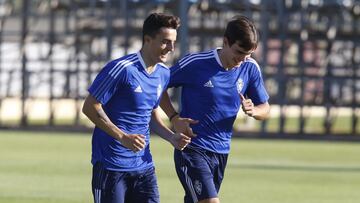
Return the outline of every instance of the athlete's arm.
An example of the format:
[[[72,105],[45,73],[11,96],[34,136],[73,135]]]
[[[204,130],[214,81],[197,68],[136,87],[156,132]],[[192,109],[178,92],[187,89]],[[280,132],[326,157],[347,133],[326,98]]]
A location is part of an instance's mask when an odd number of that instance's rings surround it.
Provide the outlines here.
[[[97,101],[93,96],[89,95],[85,100],[82,111],[96,126],[106,132],[106,133],[122,143],[126,147],[135,152],[142,150],[145,146],[144,135],[138,134],[127,134],[120,129],[111,121],[102,108],[102,104]]]
[[[245,98],[241,93],[240,95],[242,102],[242,109],[246,115],[247,115],[256,119],[257,120],[264,120],[268,118],[270,113],[270,106],[268,102],[260,104],[255,106],[251,99],[249,99]]]
[[[190,118],[183,118],[179,116],[172,104],[170,100],[170,98],[167,92],[168,91],[164,91],[161,99],[160,106],[166,114],[170,120],[170,121],[174,127],[175,131],[179,133],[183,133],[187,135],[188,136],[192,137],[196,136],[193,132],[191,126],[190,128],[190,124],[195,124],[199,122]]]
[[[190,143],[191,139],[191,138],[181,133],[173,133],[163,122],[160,115],[160,110],[161,109],[157,108],[153,110],[152,114],[152,118],[150,123],[151,129],[161,137],[169,142],[177,149],[182,150]]]

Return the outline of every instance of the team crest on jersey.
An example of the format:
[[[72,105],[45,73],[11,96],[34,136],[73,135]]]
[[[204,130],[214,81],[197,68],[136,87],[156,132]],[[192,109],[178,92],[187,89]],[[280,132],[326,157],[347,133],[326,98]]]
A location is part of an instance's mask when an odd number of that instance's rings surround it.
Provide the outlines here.
[[[240,77],[237,82],[237,89],[238,93],[241,93],[241,91],[243,87],[244,83],[243,85],[243,81]]]
[[[200,195],[202,191],[202,184],[199,180],[195,180],[194,183],[194,188],[197,194]]]
[[[157,88],[157,98],[159,98],[162,92],[162,87],[160,83]]]

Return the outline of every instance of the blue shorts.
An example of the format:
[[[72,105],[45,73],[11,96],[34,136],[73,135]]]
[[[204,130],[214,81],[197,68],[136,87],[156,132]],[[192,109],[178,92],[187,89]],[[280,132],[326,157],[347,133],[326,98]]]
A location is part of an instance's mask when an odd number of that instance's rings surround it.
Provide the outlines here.
[[[222,182],[227,161],[228,154],[220,154],[208,151],[201,148],[192,146],[188,146],[182,151],[175,149],[174,156],[176,171],[180,181],[185,191],[184,203],[190,203],[197,202],[205,199],[218,197],[218,193]]]
[[[104,168],[101,163],[97,162],[93,167],[92,187],[92,191],[95,203],[160,203],[159,194],[157,180],[154,167],[148,169],[137,171],[124,172],[114,171],[110,171]]]

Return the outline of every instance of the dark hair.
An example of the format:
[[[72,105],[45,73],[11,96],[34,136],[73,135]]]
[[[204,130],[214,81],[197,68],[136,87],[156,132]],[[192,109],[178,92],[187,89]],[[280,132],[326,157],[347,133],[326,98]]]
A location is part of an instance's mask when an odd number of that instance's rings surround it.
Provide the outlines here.
[[[238,45],[246,50],[250,50],[255,49],[257,48],[258,40],[258,34],[255,26],[253,22],[249,19],[247,17],[238,15],[238,16],[233,17],[232,19],[227,25],[224,35],[227,39],[230,46],[236,42]]]
[[[153,13],[149,15],[144,22],[143,27],[143,39],[144,41],[144,36],[147,35],[153,37],[155,37],[159,30],[164,27],[167,28],[177,29],[180,25],[180,21],[179,17],[171,15],[168,15],[160,13]]]

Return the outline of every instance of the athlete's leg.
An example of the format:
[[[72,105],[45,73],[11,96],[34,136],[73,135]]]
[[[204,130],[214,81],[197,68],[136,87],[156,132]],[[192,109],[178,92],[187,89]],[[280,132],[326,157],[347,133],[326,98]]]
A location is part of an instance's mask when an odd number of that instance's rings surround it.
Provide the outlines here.
[[[104,168],[100,162],[94,165],[93,169],[92,188],[94,200],[94,203],[124,203],[124,201],[127,189],[125,178],[127,172],[118,172],[110,171]]]
[[[220,203],[220,202],[219,198],[208,198],[210,199],[205,199],[198,202],[199,203]]]
[[[158,203],[160,202],[159,193],[156,174],[155,173],[155,168],[153,167],[148,169],[136,172],[138,174],[134,174],[134,184],[131,191],[131,196],[129,193],[129,199],[126,200],[127,203]]]
[[[228,155],[226,154],[220,154],[209,152],[207,154],[210,158],[212,160],[213,168],[213,181],[215,185],[215,187],[218,193],[219,193],[220,187],[223,179],[226,166],[227,162]],[[220,202],[219,198],[208,198],[210,199],[205,199],[198,202],[199,203],[220,203]]]
[[[205,200],[209,199],[213,201],[212,199],[218,199],[217,190],[213,180],[212,167],[211,161],[207,155],[205,150],[198,148],[191,147],[193,148],[186,147],[183,151],[175,150],[174,155],[175,165],[177,174],[182,185],[185,191],[184,203],[191,203],[198,202],[201,200]]]

